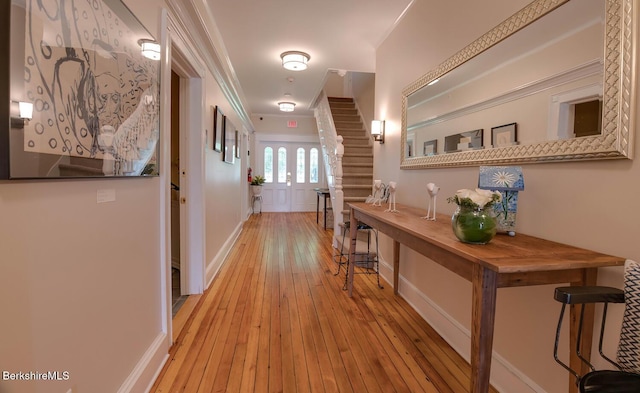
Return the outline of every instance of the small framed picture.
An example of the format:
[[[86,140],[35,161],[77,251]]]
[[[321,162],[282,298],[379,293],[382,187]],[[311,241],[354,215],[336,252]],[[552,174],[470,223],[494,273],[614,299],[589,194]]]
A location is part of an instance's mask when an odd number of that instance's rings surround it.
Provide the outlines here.
[[[240,150],[241,152],[240,145],[239,133],[237,129],[235,132],[235,157],[239,159],[240,157]]]
[[[423,156],[431,156],[437,154],[437,140],[430,140],[432,141],[428,141],[424,142],[423,147]]]
[[[230,120],[225,116],[224,124],[223,129],[224,129],[223,146],[222,148],[223,152],[223,161],[227,163],[233,164],[235,161],[235,151],[236,147],[235,145],[236,131],[234,126]]]
[[[492,127],[491,132],[492,132],[491,136],[492,140],[491,142],[493,147],[498,147],[516,145],[517,143],[517,123],[512,123],[494,127]]]
[[[222,151],[222,145],[224,129],[224,116],[222,111],[219,106],[213,107],[213,150],[220,152]]]

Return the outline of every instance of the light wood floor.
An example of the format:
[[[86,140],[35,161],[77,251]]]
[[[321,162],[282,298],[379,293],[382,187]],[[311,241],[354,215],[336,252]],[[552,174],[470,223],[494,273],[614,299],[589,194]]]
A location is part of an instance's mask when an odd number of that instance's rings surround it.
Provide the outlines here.
[[[336,266],[332,258],[331,231],[315,223],[315,213],[266,213],[250,216],[237,242],[211,286],[200,298],[170,351],[170,357],[151,392],[295,392],[468,392],[470,366],[454,352],[402,298],[394,296],[391,286],[383,281],[384,289],[376,287],[375,275],[357,275],[353,299],[342,290],[345,275],[335,276]]]

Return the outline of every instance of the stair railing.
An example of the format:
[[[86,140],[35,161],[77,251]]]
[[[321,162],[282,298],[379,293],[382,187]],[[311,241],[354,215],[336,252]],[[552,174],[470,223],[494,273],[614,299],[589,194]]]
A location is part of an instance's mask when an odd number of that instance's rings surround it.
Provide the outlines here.
[[[344,198],[342,181],[343,176],[342,161],[344,153],[343,137],[338,135],[336,130],[327,96],[323,91],[318,100],[314,111],[321,145],[323,153],[323,158],[331,200],[333,216],[334,237],[341,235],[343,219]]]

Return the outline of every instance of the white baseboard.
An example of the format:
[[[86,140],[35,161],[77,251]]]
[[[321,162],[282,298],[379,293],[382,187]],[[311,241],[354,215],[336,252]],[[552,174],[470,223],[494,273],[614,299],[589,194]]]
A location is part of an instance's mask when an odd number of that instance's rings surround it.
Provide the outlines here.
[[[160,333],[155,339],[138,362],[130,374],[118,390],[118,393],[128,393],[149,392],[152,386],[163,367],[169,356],[168,352],[170,344],[166,333]]]
[[[217,274],[227,256],[228,255],[243,229],[243,224],[241,221],[237,226],[232,234],[227,240],[221,248],[215,257],[207,264],[205,274],[205,289],[209,287]]]
[[[419,290],[410,282],[400,275],[399,280],[399,293],[430,325],[457,352],[468,362],[470,358],[470,331],[463,326]],[[499,392],[538,393],[547,393],[544,389],[538,385],[504,358],[494,351],[492,356],[491,383]],[[380,264],[381,277],[392,285],[393,267],[381,259]]]

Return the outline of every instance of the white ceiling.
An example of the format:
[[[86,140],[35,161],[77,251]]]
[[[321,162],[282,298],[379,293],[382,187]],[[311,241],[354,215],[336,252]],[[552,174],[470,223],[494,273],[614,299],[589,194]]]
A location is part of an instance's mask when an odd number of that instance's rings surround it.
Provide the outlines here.
[[[321,90],[327,73],[331,70],[344,70],[362,72],[375,72],[375,51],[413,0],[207,0],[236,76],[249,115],[282,115],[277,106],[278,101],[289,101],[297,103],[293,115],[313,116],[311,105]],[[311,58],[305,71],[288,71],[281,67],[280,53],[292,50],[302,51],[309,54]],[[291,77],[293,82],[287,80]]]

